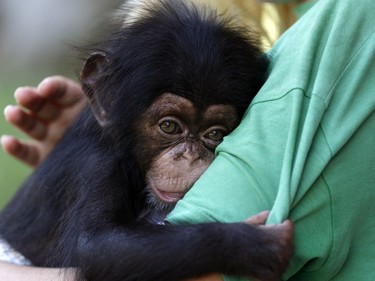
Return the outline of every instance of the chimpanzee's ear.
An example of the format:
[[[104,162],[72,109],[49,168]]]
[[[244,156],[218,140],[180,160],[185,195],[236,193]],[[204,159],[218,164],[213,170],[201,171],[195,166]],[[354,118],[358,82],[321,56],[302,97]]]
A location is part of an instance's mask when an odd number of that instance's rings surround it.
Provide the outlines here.
[[[108,106],[105,106],[110,104],[110,101],[104,101],[105,97],[99,95],[98,90],[98,78],[103,74],[106,64],[108,63],[107,54],[103,52],[95,52],[89,56],[84,65],[80,75],[83,90],[87,96],[90,104],[92,108],[94,114],[97,120],[101,126],[107,126],[110,122],[108,115]]]

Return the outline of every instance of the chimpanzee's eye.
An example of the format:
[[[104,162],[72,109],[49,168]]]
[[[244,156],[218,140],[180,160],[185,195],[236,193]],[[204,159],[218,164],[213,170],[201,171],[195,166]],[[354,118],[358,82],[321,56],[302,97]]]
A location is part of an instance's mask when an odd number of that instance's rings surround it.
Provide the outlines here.
[[[225,135],[223,131],[219,130],[213,130],[211,131],[206,135],[208,139],[210,139],[212,141],[222,141]]]
[[[165,133],[170,134],[177,134],[181,132],[181,130],[179,126],[175,121],[169,120],[164,120],[159,126],[161,130]]]

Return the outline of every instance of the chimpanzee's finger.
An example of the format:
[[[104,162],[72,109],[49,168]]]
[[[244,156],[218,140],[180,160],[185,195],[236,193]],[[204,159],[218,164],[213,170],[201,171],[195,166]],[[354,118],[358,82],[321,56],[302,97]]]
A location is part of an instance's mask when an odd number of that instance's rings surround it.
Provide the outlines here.
[[[247,223],[257,225],[261,225],[265,224],[266,221],[268,217],[269,213],[269,211],[263,211],[251,217],[246,220]]]
[[[30,115],[34,115],[39,118],[48,122],[52,121],[56,118],[61,114],[61,109],[56,106],[55,104],[38,94],[37,89],[29,87],[19,87],[15,92],[15,98],[18,104],[30,111]]]
[[[46,98],[52,101],[61,106],[67,106],[82,102],[85,98],[83,92],[79,83],[77,82],[62,76],[52,76],[46,78],[40,83],[38,87],[38,91],[41,96]]]
[[[1,139],[1,144],[4,150],[5,151],[12,156],[21,161],[33,167],[37,165],[39,162],[39,156],[40,154],[38,150],[38,147],[32,144],[30,144],[26,142],[21,142],[16,139],[16,138],[9,136],[2,136]]]
[[[42,140],[46,136],[47,130],[46,126],[35,117],[27,113],[17,106],[13,106],[9,105],[4,110],[4,114],[7,121],[18,129],[25,133],[31,137],[38,140]]]

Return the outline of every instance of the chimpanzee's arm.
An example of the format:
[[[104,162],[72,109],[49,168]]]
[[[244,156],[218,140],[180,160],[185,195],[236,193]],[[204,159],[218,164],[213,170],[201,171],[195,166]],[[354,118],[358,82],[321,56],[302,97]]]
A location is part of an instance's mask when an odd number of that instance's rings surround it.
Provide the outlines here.
[[[173,281],[191,278],[214,272],[221,272],[227,274],[257,277],[263,280],[278,280],[291,254],[291,226],[284,225],[286,231],[275,232],[275,228],[257,227],[242,223],[228,224],[212,223],[186,226],[164,225],[141,225],[137,224],[109,229],[104,229],[97,233],[87,233],[80,238],[79,251],[83,274],[86,281],[107,280],[115,281],[138,280],[158,280]]]

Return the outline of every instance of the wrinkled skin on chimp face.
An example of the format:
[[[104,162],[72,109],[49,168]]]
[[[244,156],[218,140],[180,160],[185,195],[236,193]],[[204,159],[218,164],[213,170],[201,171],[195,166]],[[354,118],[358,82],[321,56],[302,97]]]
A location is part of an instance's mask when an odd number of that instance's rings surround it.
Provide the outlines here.
[[[164,93],[142,114],[140,122],[137,126],[138,146],[136,151],[137,159],[144,172],[148,188],[155,205],[167,205],[173,207],[176,202],[180,200],[213,161],[215,148],[222,142],[224,136],[230,133],[239,124],[239,118],[236,109],[230,105],[211,105],[199,110],[190,100],[170,93]]]

